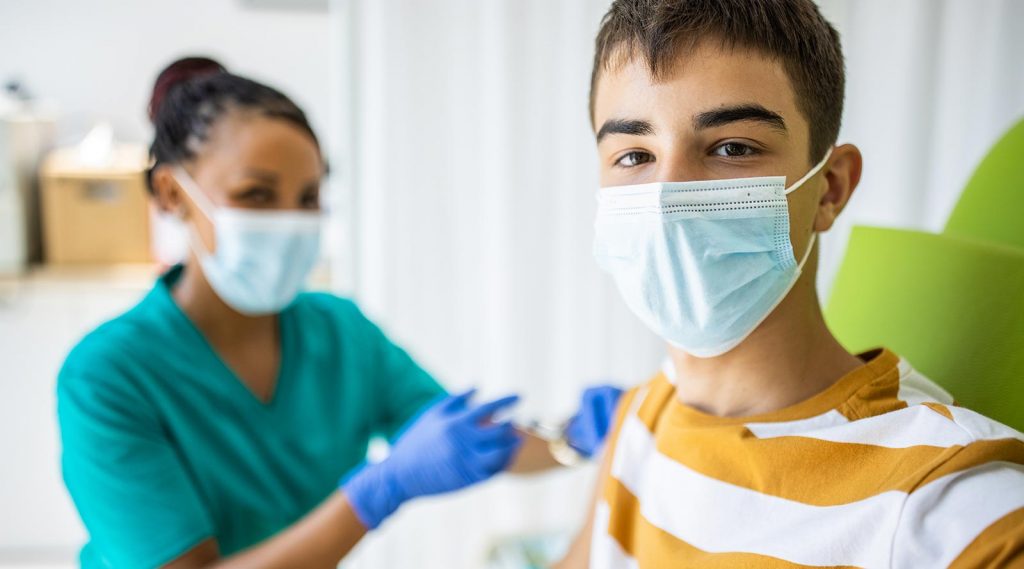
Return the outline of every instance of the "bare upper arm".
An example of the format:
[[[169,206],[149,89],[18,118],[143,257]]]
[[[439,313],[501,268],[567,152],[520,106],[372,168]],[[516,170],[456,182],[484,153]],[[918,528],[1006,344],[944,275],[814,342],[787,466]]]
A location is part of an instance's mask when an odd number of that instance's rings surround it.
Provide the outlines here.
[[[523,438],[523,443],[508,471],[515,474],[532,474],[546,471],[561,466],[551,455],[548,442],[531,433],[520,430],[520,434]]]
[[[611,467],[616,448],[616,438],[627,413],[634,404],[640,390],[635,388],[629,391],[620,398],[617,408],[613,427],[609,432],[609,436],[602,455],[599,473],[594,489],[585,523],[577,535],[564,558],[552,567],[554,569],[587,569],[590,565],[590,553],[596,510],[605,487],[611,474]]]
[[[612,452],[605,452],[603,456],[599,475],[594,487],[585,523],[575,537],[566,554],[552,569],[587,569],[590,564],[590,549],[594,524],[595,512],[609,473]]]

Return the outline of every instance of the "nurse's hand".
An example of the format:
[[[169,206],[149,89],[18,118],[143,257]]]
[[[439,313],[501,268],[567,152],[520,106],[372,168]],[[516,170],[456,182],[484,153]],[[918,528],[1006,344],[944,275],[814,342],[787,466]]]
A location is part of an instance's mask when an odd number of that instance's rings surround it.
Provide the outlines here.
[[[583,394],[580,407],[576,415],[571,418],[565,430],[565,434],[568,444],[585,457],[591,457],[599,450],[605,439],[614,417],[614,413],[617,403],[623,392],[620,388],[608,385],[588,388]]]
[[[368,529],[374,529],[405,502],[416,497],[443,493],[463,488],[484,480],[505,469],[516,453],[522,441],[510,422],[492,423],[489,418],[497,412],[516,403],[519,397],[513,395],[474,407],[470,402],[474,390],[460,395],[447,397],[434,404],[410,423],[394,445],[387,459],[377,464],[367,464],[342,484],[342,488],[358,517]]]

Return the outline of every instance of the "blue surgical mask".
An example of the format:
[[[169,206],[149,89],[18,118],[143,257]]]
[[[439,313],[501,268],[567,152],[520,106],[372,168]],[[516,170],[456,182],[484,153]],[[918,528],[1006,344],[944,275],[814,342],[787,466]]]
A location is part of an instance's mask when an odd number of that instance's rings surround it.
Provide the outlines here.
[[[303,287],[318,258],[322,215],[318,212],[273,210],[267,211],[215,206],[184,169],[179,167],[174,169],[174,176],[193,202],[213,224],[215,241],[213,251],[207,251],[192,224],[190,243],[200,263],[204,276],[218,296],[229,306],[240,313],[253,316],[279,312],[294,300]]]
[[[722,355],[740,344],[777,306],[795,284],[814,244],[814,234],[798,262],[789,239],[790,228],[787,197],[822,169],[832,150],[801,179],[787,188],[784,176],[644,184],[600,188],[593,251],[597,264],[613,277],[627,305],[649,328],[675,347],[700,358]]]

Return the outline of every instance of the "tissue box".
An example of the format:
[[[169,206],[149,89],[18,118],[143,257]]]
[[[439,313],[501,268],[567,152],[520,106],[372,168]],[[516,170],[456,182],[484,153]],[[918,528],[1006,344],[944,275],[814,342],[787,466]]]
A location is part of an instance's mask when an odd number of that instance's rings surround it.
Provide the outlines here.
[[[57,264],[151,263],[148,194],[145,187],[146,155],[144,149],[136,147],[118,147],[101,163],[83,163],[76,149],[61,149],[49,154],[40,171],[44,250],[46,262]]]

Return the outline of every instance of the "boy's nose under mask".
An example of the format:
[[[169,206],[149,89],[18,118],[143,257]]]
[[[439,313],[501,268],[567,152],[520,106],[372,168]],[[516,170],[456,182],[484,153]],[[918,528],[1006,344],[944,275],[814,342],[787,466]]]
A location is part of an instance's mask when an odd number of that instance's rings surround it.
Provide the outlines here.
[[[798,263],[791,244],[787,197],[822,169],[831,154],[831,148],[817,165],[787,189],[784,176],[678,182],[664,182],[600,188],[593,253],[599,266],[612,275],[627,305],[653,331],[673,345],[697,357],[718,356],[736,347],[775,309],[796,282],[815,242],[814,233]]]

